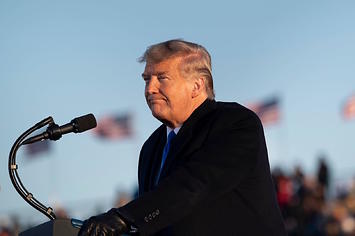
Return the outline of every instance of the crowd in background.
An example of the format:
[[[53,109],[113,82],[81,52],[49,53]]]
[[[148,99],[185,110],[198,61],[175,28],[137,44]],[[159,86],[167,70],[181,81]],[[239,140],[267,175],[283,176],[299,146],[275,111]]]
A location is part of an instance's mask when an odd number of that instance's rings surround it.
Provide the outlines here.
[[[330,179],[329,168],[326,163],[325,159],[320,159],[317,173],[313,176],[305,176],[301,168],[297,166],[292,173],[286,174],[280,169],[275,169],[272,173],[276,190],[278,202],[280,207],[289,236],[355,236],[355,185],[353,180],[348,186],[337,187],[334,196],[330,196]]]
[[[319,159],[317,172],[313,175],[305,175],[303,171],[300,167],[295,167],[293,171],[287,173],[280,168],[273,169],[272,173],[277,197],[281,212],[283,216],[286,228],[289,236],[355,236],[355,181],[345,186],[339,187],[335,186],[334,194],[330,194],[330,182],[331,180],[328,166],[325,159]],[[10,220],[4,221],[0,221],[0,236],[9,236],[16,235],[25,229],[32,227],[31,225],[20,225],[18,219],[14,215]],[[113,207],[118,207],[124,205],[136,196],[123,192],[119,191],[113,203]],[[70,214],[63,208],[59,208],[55,210],[57,218],[70,218]]]

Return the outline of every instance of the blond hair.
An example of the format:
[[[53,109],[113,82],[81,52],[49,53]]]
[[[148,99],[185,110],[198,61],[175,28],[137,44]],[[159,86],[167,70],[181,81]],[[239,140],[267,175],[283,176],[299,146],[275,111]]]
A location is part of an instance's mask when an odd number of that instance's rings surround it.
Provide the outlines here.
[[[203,46],[193,43],[181,40],[182,39],[175,39],[152,45],[146,49],[142,57],[137,60],[142,63],[145,62],[155,63],[159,63],[167,59],[175,57],[182,57],[182,61],[180,71],[187,76],[195,73],[204,78],[205,82],[205,88],[209,99],[214,99],[215,95],[213,87],[213,82],[211,60],[210,54],[208,52]]]

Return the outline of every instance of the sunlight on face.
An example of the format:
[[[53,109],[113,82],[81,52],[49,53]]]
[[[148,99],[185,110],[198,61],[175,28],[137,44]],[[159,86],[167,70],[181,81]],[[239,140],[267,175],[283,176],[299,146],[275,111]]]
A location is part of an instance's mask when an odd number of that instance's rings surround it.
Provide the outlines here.
[[[181,57],[176,57],[168,59],[156,64],[147,62],[144,73],[141,75],[145,81],[145,95],[147,103],[154,117],[161,121],[165,124],[173,128],[176,127],[181,126],[184,121],[189,117],[193,110],[192,94],[193,86],[193,81],[182,76],[179,70],[179,66],[181,61]]]

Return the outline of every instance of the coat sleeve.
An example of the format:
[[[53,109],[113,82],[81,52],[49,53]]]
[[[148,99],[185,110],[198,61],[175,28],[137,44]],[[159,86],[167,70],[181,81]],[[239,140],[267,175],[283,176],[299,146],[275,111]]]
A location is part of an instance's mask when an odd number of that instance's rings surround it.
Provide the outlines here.
[[[223,125],[214,124],[210,131],[208,136],[202,146],[191,154],[184,163],[179,165],[152,191],[148,192],[119,209],[122,215],[128,219],[131,223],[138,227],[141,235],[150,235],[178,221],[191,212],[197,206],[203,202],[213,201],[223,194],[233,189],[253,170],[256,165],[263,135],[262,127],[260,121],[251,111],[249,114],[242,119],[235,121],[228,119],[220,119],[218,123],[223,123]]]

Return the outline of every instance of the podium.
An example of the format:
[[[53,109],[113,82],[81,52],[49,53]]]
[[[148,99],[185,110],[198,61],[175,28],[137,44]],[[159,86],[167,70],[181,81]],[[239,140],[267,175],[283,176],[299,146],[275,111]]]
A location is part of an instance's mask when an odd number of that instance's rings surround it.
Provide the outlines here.
[[[79,228],[75,227],[73,223],[73,220],[67,219],[55,219],[57,220],[52,220],[39,225],[29,229],[20,233],[19,236],[75,236],[79,233]]]

